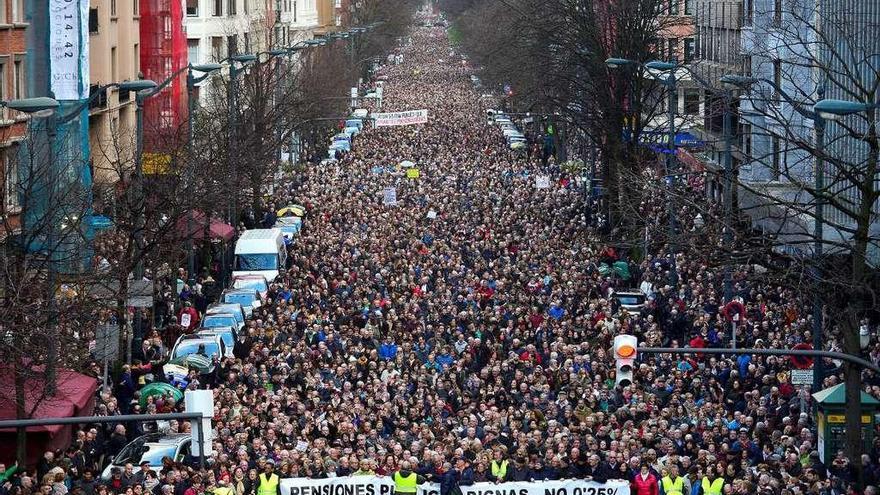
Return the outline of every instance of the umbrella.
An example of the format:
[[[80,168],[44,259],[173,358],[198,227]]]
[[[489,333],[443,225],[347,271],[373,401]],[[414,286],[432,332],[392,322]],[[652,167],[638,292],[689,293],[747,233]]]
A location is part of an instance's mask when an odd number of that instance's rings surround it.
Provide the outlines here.
[[[408,168],[412,168],[416,166],[417,165],[413,162],[409,160],[404,160],[399,163],[400,168],[401,167]]]
[[[298,217],[302,217],[305,212],[305,208],[300,205],[289,205],[282,208],[277,211],[277,216],[280,217],[293,216]]]
[[[192,354],[185,356],[169,361],[169,364],[187,368],[195,368],[199,373],[204,374],[210,372],[212,365],[212,360],[204,355],[198,354]]]
[[[142,408],[146,407],[148,398],[154,396],[162,396],[169,395],[174,399],[176,403],[183,399],[183,393],[178,389],[169,384],[161,382],[156,382],[146,385],[141,389],[140,404]]]

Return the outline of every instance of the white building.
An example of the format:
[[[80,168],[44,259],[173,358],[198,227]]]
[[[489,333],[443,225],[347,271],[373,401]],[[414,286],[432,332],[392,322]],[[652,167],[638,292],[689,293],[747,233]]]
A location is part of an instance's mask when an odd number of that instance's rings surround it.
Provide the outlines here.
[[[286,47],[303,40],[313,38],[312,30],[318,27],[317,0],[186,0],[186,16],[184,22],[187,38],[189,63],[196,64],[218,62],[235,53],[256,53],[276,47]],[[206,91],[200,91],[200,99],[204,100]]]

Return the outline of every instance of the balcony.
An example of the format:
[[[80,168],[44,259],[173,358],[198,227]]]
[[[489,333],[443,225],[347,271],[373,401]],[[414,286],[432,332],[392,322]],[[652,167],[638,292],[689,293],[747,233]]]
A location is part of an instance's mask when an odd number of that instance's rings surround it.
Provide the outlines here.
[[[94,85],[90,85],[89,92],[90,98],[97,92],[101,93],[93,99],[89,104],[89,110],[101,110],[106,108],[107,104],[107,88],[101,88],[101,86],[97,84],[92,84]]]

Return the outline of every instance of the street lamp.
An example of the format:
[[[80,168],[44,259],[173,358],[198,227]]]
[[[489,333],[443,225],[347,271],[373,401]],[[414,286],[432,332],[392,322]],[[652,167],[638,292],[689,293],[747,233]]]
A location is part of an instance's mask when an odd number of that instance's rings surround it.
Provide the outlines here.
[[[816,113],[822,118],[828,121],[836,121],[845,116],[868,111],[880,107],[878,104],[869,104],[858,102],[853,102],[844,100],[828,99],[823,99],[815,104],[813,108]]]
[[[763,78],[756,78],[734,75],[729,75],[722,78],[724,83],[746,89],[757,83],[764,83],[775,89],[784,100],[792,105],[793,109],[805,118],[813,121],[815,130],[815,159],[814,182],[815,198],[814,235],[814,245],[812,274],[817,284],[813,298],[813,348],[819,350],[823,349],[823,318],[822,309],[823,301],[821,291],[818,285],[822,279],[822,273],[820,265],[823,251],[824,229],[824,164],[822,158],[824,151],[825,129],[825,118],[823,114],[845,115],[850,113],[850,106],[834,104],[839,100],[824,100],[824,86],[818,86],[817,95],[821,99],[819,103],[828,102],[811,111],[792,98],[776,82]],[[823,378],[823,360],[817,359],[814,366],[813,390],[821,390]]]
[[[46,235],[46,245],[48,252],[48,300],[47,329],[49,333],[47,349],[46,381],[47,393],[52,396],[57,389],[56,378],[56,365],[58,358],[56,318],[57,320],[55,285],[56,269],[54,260],[55,230],[55,218],[49,218]],[[54,149],[56,133],[55,122],[55,114],[60,105],[57,100],[47,97],[36,97],[9,101],[1,104],[11,109],[28,114],[35,118],[47,118],[47,132],[48,136],[47,157],[47,167],[52,171],[54,160]],[[54,201],[55,179],[50,177],[48,186],[50,193],[49,201]]]
[[[675,150],[675,93],[677,89],[677,83],[674,70],[678,68],[677,64],[667,62],[653,61],[643,65],[635,61],[621,58],[608,58],[605,63],[611,69],[620,69],[632,66],[636,68],[640,66],[647,69],[669,72],[669,76],[664,79],[656,78],[660,83],[667,87],[669,94],[667,101],[668,135],[664,169],[664,175],[672,178],[668,182],[667,205],[669,240],[672,258],[672,268],[670,272],[670,285],[673,287],[677,286],[678,279],[675,255],[675,240],[676,224],[674,202],[674,186],[673,161]]]

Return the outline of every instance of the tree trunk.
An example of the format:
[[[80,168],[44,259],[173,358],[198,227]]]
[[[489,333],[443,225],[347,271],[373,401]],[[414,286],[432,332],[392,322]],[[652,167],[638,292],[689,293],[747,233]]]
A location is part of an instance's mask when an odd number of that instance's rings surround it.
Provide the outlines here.
[[[15,392],[16,419],[27,419],[25,390],[26,382],[23,369],[18,366],[18,357],[14,361],[13,369]],[[27,437],[25,428],[17,428],[16,456],[19,466],[26,466],[26,457]]]

